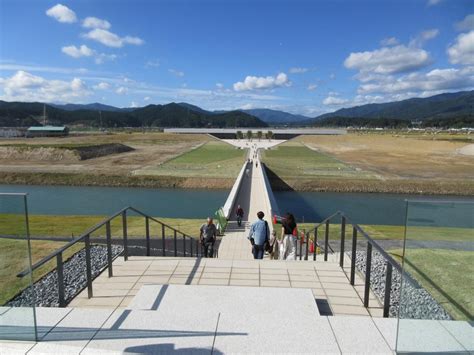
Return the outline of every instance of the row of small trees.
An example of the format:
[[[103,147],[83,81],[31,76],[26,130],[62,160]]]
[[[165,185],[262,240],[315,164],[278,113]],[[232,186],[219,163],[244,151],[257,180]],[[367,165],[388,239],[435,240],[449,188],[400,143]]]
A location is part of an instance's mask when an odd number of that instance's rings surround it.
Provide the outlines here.
[[[248,130],[245,135],[246,138],[250,141],[255,137],[254,133],[250,130]],[[269,141],[273,138],[273,134],[274,135],[272,131],[267,131],[265,134],[265,138],[269,140]],[[244,139],[244,133],[241,131],[237,131],[236,133],[236,137],[238,140],[243,139]],[[261,131],[257,131],[256,133],[256,137],[259,141],[261,140],[263,136],[263,132]]]

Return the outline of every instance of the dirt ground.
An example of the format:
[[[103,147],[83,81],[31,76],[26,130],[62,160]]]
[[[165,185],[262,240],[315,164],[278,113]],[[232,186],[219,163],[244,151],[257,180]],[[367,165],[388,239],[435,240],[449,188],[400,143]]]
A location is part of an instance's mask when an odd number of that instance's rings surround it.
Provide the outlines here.
[[[341,136],[302,136],[296,139],[311,147],[327,153],[353,166],[376,173],[383,177],[391,179],[423,179],[448,180],[452,179],[459,180],[474,180],[474,156],[465,153],[471,151],[470,144],[464,141],[432,140],[384,135],[368,135],[349,134]]]
[[[115,154],[82,161],[75,159],[69,159],[66,154],[63,159],[39,159],[34,161],[28,160],[2,158],[0,154],[0,172],[21,173],[79,173],[129,176],[135,170],[158,165],[212,139],[205,135],[194,135],[159,133],[118,133],[120,134],[101,135],[95,134],[80,136],[72,136],[64,138],[5,139],[0,139],[0,145],[26,144],[30,146],[41,145],[49,145],[115,143],[122,143],[134,149],[134,151],[119,154]]]

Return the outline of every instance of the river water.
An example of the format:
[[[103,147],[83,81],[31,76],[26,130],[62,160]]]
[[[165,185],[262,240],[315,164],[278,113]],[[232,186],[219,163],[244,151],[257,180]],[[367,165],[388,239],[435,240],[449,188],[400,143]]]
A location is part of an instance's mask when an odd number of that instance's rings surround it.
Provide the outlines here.
[[[229,191],[225,190],[181,189],[158,189],[115,187],[40,186],[19,185],[0,185],[0,192],[28,192],[28,209],[30,214],[59,215],[109,215],[116,212],[126,206],[132,206],[144,212],[155,216],[177,218],[204,218],[211,214],[224,204]],[[437,201],[474,201],[474,197],[428,196],[392,194],[351,193],[285,192],[277,192],[275,196],[281,212],[291,211],[297,218],[298,222],[307,221],[319,221],[339,210],[345,212],[354,222],[364,224],[405,225],[406,199],[415,200],[419,199]],[[459,215],[465,219],[470,219],[464,214],[472,212],[472,205],[470,210],[460,211]],[[2,210],[0,203],[0,212],[7,212]]]

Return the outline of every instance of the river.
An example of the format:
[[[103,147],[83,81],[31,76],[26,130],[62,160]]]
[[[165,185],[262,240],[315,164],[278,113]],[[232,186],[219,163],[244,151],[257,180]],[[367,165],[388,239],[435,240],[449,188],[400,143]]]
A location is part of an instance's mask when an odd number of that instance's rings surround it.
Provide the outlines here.
[[[109,215],[126,206],[132,206],[154,216],[176,218],[204,218],[212,213],[225,203],[229,190],[179,189],[155,189],[141,188],[54,186],[0,185],[0,192],[28,192],[28,208],[30,214],[58,215]],[[405,220],[406,204],[405,199],[415,200],[452,201],[467,201],[474,202],[474,197],[428,196],[390,194],[350,193],[286,192],[276,191],[275,196],[281,212],[291,211],[297,218],[298,222],[307,221],[319,221],[339,210],[345,212],[354,222],[364,224],[403,225]],[[472,206],[460,213],[464,219],[471,219],[464,214],[472,212]],[[6,212],[7,206],[0,205],[0,212]]]

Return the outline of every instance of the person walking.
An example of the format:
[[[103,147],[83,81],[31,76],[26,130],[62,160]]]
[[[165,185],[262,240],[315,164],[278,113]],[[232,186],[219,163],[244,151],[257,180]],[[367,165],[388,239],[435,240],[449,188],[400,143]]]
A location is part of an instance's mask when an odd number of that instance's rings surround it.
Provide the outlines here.
[[[261,210],[257,214],[258,220],[251,225],[249,234],[248,238],[252,245],[252,252],[255,259],[263,259],[264,253],[264,248],[265,242],[269,240],[269,234],[270,236],[269,227],[267,221],[263,220],[264,214]]]
[[[280,244],[280,254],[279,256],[280,260],[296,260],[296,249],[297,227],[294,216],[290,213],[287,213],[285,217],[282,221],[282,227],[281,232],[282,236]]]
[[[238,205],[236,212],[238,226],[241,226],[243,217],[244,215],[244,211],[240,205]]]
[[[204,258],[212,258],[214,253],[214,245],[216,240],[217,234],[217,229],[211,217],[207,217],[207,223],[203,224],[200,228],[200,238],[201,244],[204,250]]]

